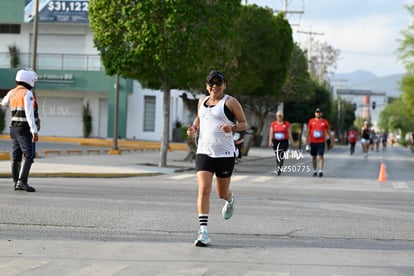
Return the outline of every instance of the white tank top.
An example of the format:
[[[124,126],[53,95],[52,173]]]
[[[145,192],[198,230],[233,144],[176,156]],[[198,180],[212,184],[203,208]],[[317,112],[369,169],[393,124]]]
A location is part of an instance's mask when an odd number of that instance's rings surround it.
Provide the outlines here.
[[[200,127],[197,151],[197,154],[205,154],[211,157],[235,157],[235,147],[231,132],[226,134],[220,127],[222,124],[233,124],[233,122],[228,119],[224,111],[224,106],[228,96],[226,94],[215,106],[210,107],[206,107],[205,104],[209,97],[206,97],[202,103],[198,111],[198,114],[200,122]]]

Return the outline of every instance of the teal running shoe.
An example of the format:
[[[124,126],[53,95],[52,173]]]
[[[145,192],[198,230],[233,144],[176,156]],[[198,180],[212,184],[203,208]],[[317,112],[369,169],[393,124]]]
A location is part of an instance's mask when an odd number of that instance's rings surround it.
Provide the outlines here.
[[[227,220],[231,218],[233,214],[234,204],[234,197],[232,197],[231,202],[226,201],[225,204],[222,209],[222,215],[225,220]]]
[[[208,245],[211,241],[208,236],[208,233],[203,231],[199,231],[199,235],[197,239],[195,240],[194,245],[200,247],[204,247],[208,246]]]

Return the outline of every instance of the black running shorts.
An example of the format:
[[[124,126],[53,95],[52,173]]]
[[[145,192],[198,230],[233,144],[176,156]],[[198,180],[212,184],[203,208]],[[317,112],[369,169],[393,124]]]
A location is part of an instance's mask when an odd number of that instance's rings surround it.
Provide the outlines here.
[[[215,173],[216,177],[225,178],[226,178],[231,176],[234,168],[235,162],[235,157],[214,158],[204,154],[197,154],[196,157],[196,171],[208,171],[214,173]]]
[[[322,156],[324,155],[325,145],[325,143],[323,142],[319,143],[311,143],[310,146],[310,152],[311,156],[318,156],[316,155]]]

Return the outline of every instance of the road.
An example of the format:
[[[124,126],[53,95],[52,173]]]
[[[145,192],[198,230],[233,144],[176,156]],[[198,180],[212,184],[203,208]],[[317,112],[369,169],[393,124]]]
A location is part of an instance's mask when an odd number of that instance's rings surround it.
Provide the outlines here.
[[[414,158],[407,150],[397,147],[371,154],[367,160],[363,159],[359,150],[351,157],[346,147],[338,147],[326,154],[325,177],[311,177],[309,155],[294,154],[286,161],[287,169],[280,177],[273,174],[274,158],[245,161],[237,164],[231,186],[236,196],[235,214],[231,220],[225,222],[221,217],[222,201],[212,194],[209,230],[212,242],[209,248],[195,248],[193,244],[198,226],[195,203],[197,191],[195,174],[191,171],[163,175],[125,178],[33,178],[31,183],[39,190],[35,194],[11,191],[9,179],[0,179],[0,275],[250,275],[414,275],[414,182],[413,178]],[[388,180],[382,183],[377,180],[381,162],[385,164]]]

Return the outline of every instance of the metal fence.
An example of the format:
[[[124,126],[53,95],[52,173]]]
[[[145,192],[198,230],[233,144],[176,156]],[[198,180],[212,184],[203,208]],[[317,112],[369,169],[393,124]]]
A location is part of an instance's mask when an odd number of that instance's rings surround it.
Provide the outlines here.
[[[42,54],[37,54],[37,62],[36,67],[37,69],[52,70],[74,70],[97,71],[103,71],[104,69],[99,55],[66,54]],[[31,53],[19,53],[19,63],[18,68],[25,68],[30,67],[31,61]],[[11,68],[10,54],[5,52],[0,52],[0,68]]]

